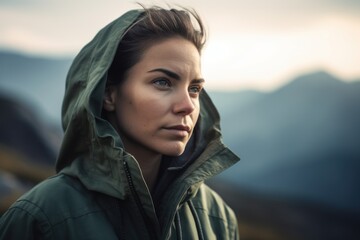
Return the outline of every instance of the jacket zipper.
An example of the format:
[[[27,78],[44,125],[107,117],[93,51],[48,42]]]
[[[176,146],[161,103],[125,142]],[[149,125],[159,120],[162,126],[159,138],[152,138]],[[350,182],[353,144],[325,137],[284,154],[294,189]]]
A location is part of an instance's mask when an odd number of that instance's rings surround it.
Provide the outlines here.
[[[150,220],[146,214],[144,209],[142,205],[139,197],[135,189],[135,188],[130,172],[127,162],[125,160],[123,161],[125,172],[129,186],[131,192],[133,197],[134,197],[136,205],[137,205],[143,218],[145,222],[146,227],[150,236],[150,239],[157,239],[155,238],[156,234],[154,232],[153,228],[150,227],[152,224]]]

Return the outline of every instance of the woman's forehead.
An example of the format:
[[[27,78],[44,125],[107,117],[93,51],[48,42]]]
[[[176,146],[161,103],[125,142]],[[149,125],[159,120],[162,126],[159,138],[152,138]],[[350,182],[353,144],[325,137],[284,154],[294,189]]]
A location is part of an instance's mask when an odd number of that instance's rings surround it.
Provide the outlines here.
[[[142,65],[149,71],[153,69],[160,68],[169,68],[173,71],[177,72],[178,74],[182,74],[190,72],[194,72],[200,75],[200,62],[201,58],[199,53],[195,45],[188,41],[184,39],[180,38],[172,38],[162,41],[152,44],[144,53],[138,63]]]

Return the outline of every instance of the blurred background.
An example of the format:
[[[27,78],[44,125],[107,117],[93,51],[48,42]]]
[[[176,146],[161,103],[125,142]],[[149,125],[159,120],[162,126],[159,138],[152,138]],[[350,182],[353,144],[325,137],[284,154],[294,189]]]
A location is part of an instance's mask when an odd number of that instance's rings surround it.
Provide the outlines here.
[[[241,162],[207,183],[215,188],[236,212],[242,239],[360,239],[360,43],[360,0],[260,0],[246,1],[240,0],[204,1],[139,1],[147,5],[157,4],[162,6],[175,4],[196,9],[204,20],[209,31],[209,39],[203,54],[203,74],[206,80],[206,88],[221,113],[224,142],[241,158]],[[99,29],[129,9],[138,7],[134,1],[104,0],[100,1],[71,0],[0,0],[0,214],[4,212],[14,200],[40,181],[54,173],[53,168],[62,138],[61,119],[60,113],[66,74],[72,60],[80,49],[94,36]]]

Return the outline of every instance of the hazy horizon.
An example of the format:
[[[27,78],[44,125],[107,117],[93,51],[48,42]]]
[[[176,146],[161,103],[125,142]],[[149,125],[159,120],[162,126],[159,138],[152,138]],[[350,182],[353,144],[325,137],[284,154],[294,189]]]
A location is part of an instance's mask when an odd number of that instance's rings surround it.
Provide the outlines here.
[[[301,74],[321,70],[327,71],[346,81],[351,81],[360,78],[360,69],[357,65],[360,61],[360,7],[360,1],[352,0],[320,0],[315,2],[308,0],[294,0],[290,1],[276,0],[265,0],[243,1],[227,0],[220,2],[200,0],[196,1],[180,0],[176,1],[165,1],[171,5],[179,5],[196,9],[204,20],[209,32],[209,39],[203,53],[203,74],[209,88],[222,90],[237,89],[273,90],[285,84],[290,79]],[[68,0],[61,1],[49,0],[2,0],[0,6],[0,50],[13,51],[29,55],[57,58],[72,57],[105,25],[129,9],[138,8],[135,1],[120,1],[116,0],[94,1],[79,0],[75,2]],[[148,6],[154,4],[165,6],[164,1],[140,1]]]

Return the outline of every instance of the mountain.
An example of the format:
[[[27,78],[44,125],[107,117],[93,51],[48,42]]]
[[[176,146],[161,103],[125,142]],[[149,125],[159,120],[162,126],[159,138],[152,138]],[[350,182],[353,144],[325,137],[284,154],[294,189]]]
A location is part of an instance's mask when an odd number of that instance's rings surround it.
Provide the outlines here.
[[[9,96],[0,95],[0,189],[0,215],[22,194],[39,182],[55,173],[54,166],[57,156],[62,136],[62,131],[43,119],[40,118],[32,106],[28,106],[27,104]]]
[[[236,111],[240,111],[244,108],[248,106],[248,105],[264,96],[265,95],[261,92],[254,90],[244,90],[240,92],[236,92],[228,91],[230,92],[218,91],[210,91],[209,93],[211,96],[212,101],[217,105],[217,106],[222,118],[226,116],[232,116],[230,115]]]
[[[231,182],[237,186],[257,192],[269,193],[274,196],[291,197],[319,203],[333,207],[356,212],[360,215],[360,177],[358,173],[360,169],[360,126],[360,82],[346,83],[325,72],[317,72],[298,77],[285,86],[273,92],[267,93],[256,93],[246,105],[238,109],[238,101],[243,92],[229,94],[223,93],[221,98],[218,94],[215,103],[220,110],[222,117],[222,127],[225,143],[243,159],[238,164],[218,177]]]
[[[25,155],[35,164],[39,164],[52,166],[55,162],[62,136],[62,130],[41,119],[33,110],[32,107],[25,104],[8,96],[0,95],[0,111],[1,115],[0,124],[0,145],[5,146],[8,148],[15,149]]]
[[[65,59],[55,59],[40,57],[27,56],[16,53],[8,52],[0,52],[0,90],[4,93],[15,96],[19,99],[32,105],[38,110],[39,114],[49,117],[60,126],[59,118],[60,119],[61,104],[64,93],[66,75],[72,60],[71,58]]]

